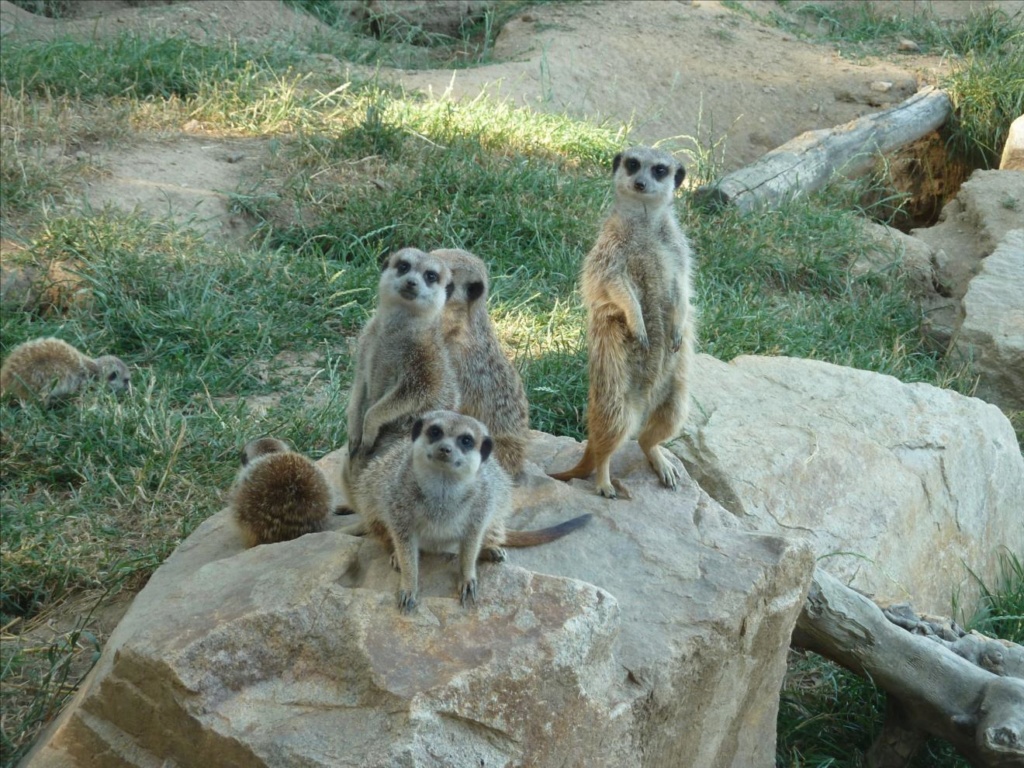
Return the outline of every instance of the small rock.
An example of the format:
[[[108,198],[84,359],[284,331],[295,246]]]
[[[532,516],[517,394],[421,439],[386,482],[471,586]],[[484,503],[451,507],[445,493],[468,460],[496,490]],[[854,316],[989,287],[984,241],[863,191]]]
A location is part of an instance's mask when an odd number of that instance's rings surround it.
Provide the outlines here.
[[[893,83],[888,81],[875,81],[870,84],[871,90],[876,92],[885,93],[889,91],[893,88]]]
[[[905,52],[919,52],[920,48],[918,44],[912,40],[908,39],[900,39],[897,50]]]
[[[244,153],[238,152],[234,152],[226,155],[222,158],[224,162],[231,164],[237,163],[244,159],[245,156]]]
[[[186,132],[191,132],[200,130],[201,124],[196,119],[191,119],[182,125],[182,130]]]

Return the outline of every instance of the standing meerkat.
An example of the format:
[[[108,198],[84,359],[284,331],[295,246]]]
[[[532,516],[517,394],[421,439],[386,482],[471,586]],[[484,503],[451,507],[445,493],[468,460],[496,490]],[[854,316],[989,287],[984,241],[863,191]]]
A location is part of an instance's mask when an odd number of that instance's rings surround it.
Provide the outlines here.
[[[291,540],[305,534],[324,530],[329,513],[334,504],[334,497],[327,480],[318,466],[304,455],[294,452],[285,441],[269,437],[250,440],[244,447],[241,458],[242,466],[231,488],[230,501],[234,518],[239,526],[246,547]]]
[[[512,507],[511,480],[501,464],[489,459],[494,445],[485,425],[474,418],[450,411],[434,410],[417,419],[411,430],[412,440],[393,443],[386,451],[370,460],[354,489],[356,504],[364,520],[342,528],[343,532],[358,535],[374,533],[392,550],[392,562],[400,571],[399,610],[409,613],[418,601],[419,550],[438,552],[458,549],[460,576],[458,590],[463,605],[477,600],[477,561],[481,558],[497,562],[505,559],[504,547],[533,546],[558,539],[586,523],[591,515],[583,515],[556,526],[534,531],[506,531],[505,524]]]
[[[385,427],[393,434],[406,435],[416,417],[427,410],[459,407],[459,396],[455,373],[443,342],[442,315],[445,303],[454,289],[449,268],[439,259],[415,248],[404,248],[391,255],[380,278],[377,310],[359,337],[356,367],[347,414],[350,458],[360,453],[364,458],[383,445],[377,444]]]
[[[610,458],[623,442],[639,429],[638,441],[663,486],[675,489],[680,475],[661,443],[677,435],[688,413],[687,377],[692,365],[696,315],[690,304],[692,255],[689,243],[676,218],[673,206],[674,193],[685,177],[685,168],[666,152],[648,147],[635,147],[618,154],[613,160],[614,205],[582,267],[581,290],[588,313],[589,390],[588,409],[588,438],[583,456],[575,468],[551,476],[560,480],[587,477],[596,470],[596,490],[601,496],[616,498],[616,486],[628,496],[621,484],[610,477]]]
[[[440,249],[430,252],[447,264],[451,270],[454,290],[446,304],[443,315],[444,342],[453,364],[460,391],[459,411],[486,424],[494,441],[494,455],[513,478],[522,472],[529,432],[529,407],[522,381],[517,371],[504,353],[487,310],[489,283],[486,264],[471,252],[459,249]]]
[[[110,355],[90,358],[68,343],[58,338],[47,337],[26,341],[14,348],[0,367],[0,399],[16,398],[23,403],[36,399],[46,405],[80,390],[89,380],[99,380],[117,394],[130,388],[130,369],[120,358]]]

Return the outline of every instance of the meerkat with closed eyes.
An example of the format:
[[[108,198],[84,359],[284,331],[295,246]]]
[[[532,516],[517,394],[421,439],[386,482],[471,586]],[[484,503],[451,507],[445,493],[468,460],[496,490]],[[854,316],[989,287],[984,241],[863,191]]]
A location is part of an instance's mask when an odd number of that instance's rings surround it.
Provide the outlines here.
[[[586,514],[545,529],[530,531],[506,531],[506,521],[512,507],[511,480],[501,464],[490,458],[495,444],[482,421],[444,409],[427,412],[412,425],[411,439],[395,443],[370,461],[353,489],[362,521],[342,528],[342,532],[356,535],[373,534],[392,550],[392,564],[400,570],[399,610],[406,613],[414,609],[418,600],[419,551],[444,552],[457,547],[460,573],[458,592],[463,605],[477,600],[477,560],[504,561],[504,548],[533,546],[556,540],[585,524],[591,516]]]
[[[336,499],[322,470],[309,458],[292,450],[286,442],[272,437],[264,437],[249,441],[243,449],[240,469],[229,493],[230,504],[234,518],[240,529],[246,547],[287,541],[306,534],[325,530],[329,514],[336,504]]]
[[[588,401],[588,437],[583,457],[573,469],[550,475],[559,480],[588,477],[596,471],[596,490],[600,495],[614,499],[623,485],[610,477],[610,458],[625,440],[639,430],[638,442],[663,486],[675,489],[681,475],[661,444],[680,432],[688,412],[688,376],[692,366],[696,318],[690,301],[692,251],[673,209],[674,193],[685,177],[685,169],[669,153],[648,147],[634,147],[615,156],[613,163],[614,204],[593,247],[584,260],[580,286],[588,313],[589,392]]]
[[[423,412],[439,408],[458,408],[459,394],[456,376],[443,339],[442,316],[445,303],[454,289],[450,268],[439,259],[415,248],[403,248],[390,256],[379,280],[377,310],[360,335],[358,342],[355,374],[347,410],[348,430],[348,459],[342,472],[342,482],[349,505],[354,504],[350,485],[374,452],[382,450],[395,438],[406,436],[414,421]]]
[[[514,479],[522,471],[529,434],[529,407],[524,387],[518,372],[505,354],[487,310],[489,282],[486,264],[479,257],[463,249],[440,249],[430,252],[447,264],[451,270],[454,290],[446,304],[443,315],[444,342],[455,371],[460,391],[460,412],[473,417],[486,424],[494,441],[494,455]]]
[[[37,400],[45,406],[78,392],[91,380],[98,380],[117,394],[130,389],[131,370],[119,357],[108,355],[92,358],[84,354],[72,345],[54,336],[29,340],[17,345],[0,366],[0,400],[17,399],[23,403]]]

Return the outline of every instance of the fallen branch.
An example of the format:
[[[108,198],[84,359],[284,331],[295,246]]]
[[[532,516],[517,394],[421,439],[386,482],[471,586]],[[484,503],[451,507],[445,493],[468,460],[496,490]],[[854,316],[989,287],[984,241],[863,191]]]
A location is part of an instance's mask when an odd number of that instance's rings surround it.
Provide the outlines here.
[[[945,739],[975,766],[986,768],[1006,768],[1024,765],[1024,678],[1001,676],[976,665],[947,646],[951,641],[914,634],[890,620],[874,602],[817,568],[804,609],[795,628],[792,644],[816,652],[870,679],[890,697],[886,725],[867,756],[871,768],[895,768],[906,765],[926,735]],[[1016,657],[1021,647],[1009,645],[1006,658]],[[1004,669],[1013,665],[992,665]]]
[[[922,137],[944,124],[951,113],[951,102],[945,92],[928,87],[896,106],[831,129],[806,132],[766,154],[752,164],[726,175],[713,184],[698,188],[695,193],[698,202],[735,206],[742,212],[778,206],[784,199],[820,189],[837,173],[854,176],[871,169],[879,155],[888,153]]]

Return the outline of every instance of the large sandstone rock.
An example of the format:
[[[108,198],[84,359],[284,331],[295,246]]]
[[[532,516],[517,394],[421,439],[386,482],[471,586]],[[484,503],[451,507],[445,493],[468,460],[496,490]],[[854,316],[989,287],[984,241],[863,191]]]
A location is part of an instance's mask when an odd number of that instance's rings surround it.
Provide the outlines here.
[[[925,384],[904,384],[889,376],[803,359],[743,356],[728,364],[700,354],[692,380],[693,399],[690,422],[676,449],[695,479],[750,530],[807,538],[826,570],[851,585],[881,598],[911,601],[919,610],[948,615],[954,594],[963,608],[971,611],[978,588],[968,568],[991,585],[997,584],[999,551],[1024,555],[1024,463],[1009,421],[994,405]]]
[[[1009,411],[1024,409],[1024,228],[1009,232],[991,255],[983,260],[980,273],[971,280],[963,302],[964,317],[955,343],[959,352],[972,362],[980,378],[976,395]]]
[[[1007,139],[1002,152],[999,169],[1004,170],[1024,171],[1024,114],[1012,121],[1008,134]]]
[[[518,493],[514,528],[535,527],[589,511],[596,515],[588,526],[553,544],[512,552],[510,563],[481,565],[479,605],[463,610],[455,597],[455,565],[440,557],[424,556],[420,607],[411,617],[397,613],[397,577],[380,545],[331,531],[244,551],[228,514],[222,511],[201,525],[156,572],[112,636],[99,663],[64,714],[25,762],[29,766],[361,766],[774,766],[775,720],[789,637],[805,596],[813,564],[808,546],[779,537],[742,532],[732,518],[688,479],[676,493],[660,488],[634,442],[616,459],[615,469],[632,488],[634,500],[613,502],[594,496],[591,483],[560,484],[534,470]],[[574,462],[581,445],[537,434],[530,455],[540,464]]]

